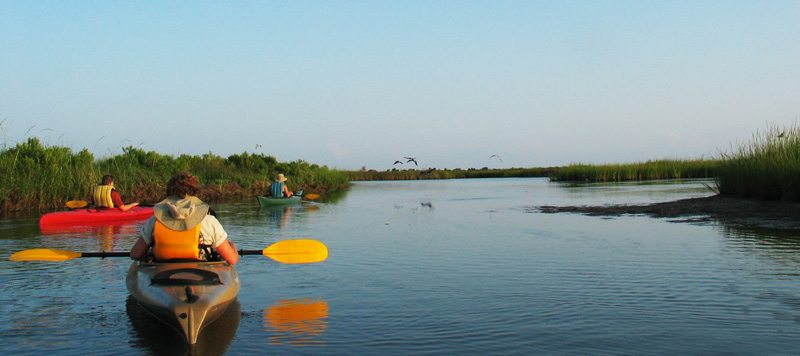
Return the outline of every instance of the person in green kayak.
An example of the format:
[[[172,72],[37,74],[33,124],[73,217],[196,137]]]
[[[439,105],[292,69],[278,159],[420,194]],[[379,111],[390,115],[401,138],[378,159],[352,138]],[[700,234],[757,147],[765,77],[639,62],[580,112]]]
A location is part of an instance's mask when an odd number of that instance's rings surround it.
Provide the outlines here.
[[[272,183],[270,187],[270,193],[271,197],[276,198],[288,198],[293,196],[293,194],[288,188],[285,182],[288,180],[282,173],[277,175],[275,180]]]
[[[167,184],[167,198],[154,206],[154,215],[143,226],[139,238],[130,251],[131,259],[142,260],[151,257],[157,261],[197,261],[218,260],[217,256],[234,266],[238,261],[239,257],[235,244],[228,239],[228,235],[207,204],[195,196],[200,190],[200,181],[189,172],[180,172],[173,176]]]
[[[114,187],[114,177],[111,175],[104,175],[101,180],[101,183],[95,186],[92,195],[92,199],[96,208],[105,208],[109,209],[116,208],[122,211],[127,211],[139,205],[138,202],[127,204],[124,203],[120,195]]]

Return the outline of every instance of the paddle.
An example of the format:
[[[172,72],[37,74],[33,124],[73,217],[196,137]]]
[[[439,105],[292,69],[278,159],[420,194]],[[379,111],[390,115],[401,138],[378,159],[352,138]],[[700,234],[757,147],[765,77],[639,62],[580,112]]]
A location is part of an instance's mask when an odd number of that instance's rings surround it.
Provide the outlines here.
[[[324,261],[328,256],[328,249],[323,243],[316,240],[306,239],[296,239],[294,240],[285,240],[274,243],[263,250],[238,250],[239,254],[243,256],[248,255],[263,255],[281,263],[290,264],[295,264],[314,263]],[[10,261],[34,261],[55,262],[68,260],[85,257],[98,257],[102,258],[111,257],[130,257],[130,252],[78,252],[62,250],[39,248],[20,251],[15,253],[10,256]]]
[[[293,193],[294,196],[298,196],[302,198],[304,198],[308,200],[315,200],[319,198],[321,196],[318,194],[313,193],[305,194],[304,193],[304,189],[300,189]]]
[[[76,209],[86,207],[88,204],[88,202],[83,200],[71,200],[66,202],[66,207],[72,209]]]
[[[81,200],[72,200],[66,202],[66,207],[72,209],[78,209],[86,207],[90,205],[87,201]],[[154,207],[154,204],[139,204],[136,206],[143,207]]]

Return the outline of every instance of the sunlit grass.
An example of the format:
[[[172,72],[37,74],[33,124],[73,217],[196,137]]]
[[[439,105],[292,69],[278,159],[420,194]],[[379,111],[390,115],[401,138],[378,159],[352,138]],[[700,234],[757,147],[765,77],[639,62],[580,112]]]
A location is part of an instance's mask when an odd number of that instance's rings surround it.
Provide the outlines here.
[[[722,155],[722,163],[719,168],[717,186],[721,194],[769,200],[800,200],[800,129],[796,126],[785,128],[781,128],[773,126],[762,132],[758,132],[753,135],[752,141]]]
[[[715,160],[696,159],[698,160],[657,160],[625,164],[607,164],[603,165],[575,164],[557,168],[550,177],[552,181],[611,182],[636,181],[674,179],[713,178],[719,162]]]
[[[302,188],[307,192],[324,192],[345,188],[349,181],[346,173],[307,163],[303,161],[279,162],[273,157],[261,154],[241,153],[224,158],[210,153],[198,156],[183,155],[176,157],[126,146],[121,154],[98,160],[86,149],[75,153],[69,148],[54,146],[44,146],[36,136],[12,147],[4,146],[0,151],[0,210],[5,211],[36,209],[42,210],[62,207],[67,200],[87,200],[92,188],[105,173],[116,177],[115,184],[125,201],[156,202],[164,197],[166,181],[177,171],[191,171],[206,185],[204,200],[252,199],[256,195],[264,194],[273,177],[280,172],[290,177],[289,187],[294,190]]]

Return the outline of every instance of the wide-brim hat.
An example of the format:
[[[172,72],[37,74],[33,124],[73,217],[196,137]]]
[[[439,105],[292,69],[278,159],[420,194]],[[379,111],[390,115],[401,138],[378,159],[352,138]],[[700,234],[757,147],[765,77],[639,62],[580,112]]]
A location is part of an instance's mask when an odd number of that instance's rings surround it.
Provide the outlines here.
[[[284,175],[284,174],[280,173],[282,174],[278,174],[276,178],[276,181],[280,182],[284,182],[288,180]]]
[[[155,218],[169,229],[179,231],[184,231],[193,228],[201,222],[208,213],[209,209],[208,205],[198,198],[193,196],[187,196],[186,198],[172,197],[168,197],[154,206],[154,214]]]

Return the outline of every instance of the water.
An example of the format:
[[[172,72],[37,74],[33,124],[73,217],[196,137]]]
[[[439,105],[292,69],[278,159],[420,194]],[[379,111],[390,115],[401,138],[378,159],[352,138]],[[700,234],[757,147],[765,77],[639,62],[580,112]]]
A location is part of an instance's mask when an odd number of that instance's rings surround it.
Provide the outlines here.
[[[281,239],[315,238],[330,248],[330,259],[315,265],[283,265],[262,256],[245,256],[237,266],[242,284],[239,303],[202,335],[196,354],[688,354],[794,354],[800,334],[800,241],[797,235],[734,228],[716,224],[695,225],[639,216],[608,218],[568,214],[539,214],[536,205],[583,205],[655,202],[710,195],[702,181],[570,186],[538,178],[358,183],[338,201],[274,209],[259,209],[255,201],[216,206],[220,219],[240,248],[259,249]],[[36,218],[6,218],[0,225],[0,316],[0,352],[12,354],[178,354],[190,352],[172,330],[148,318],[128,296],[123,279],[131,262],[123,258],[83,258],[59,263],[13,263],[6,259],[11,252],[41,246],[78,251],[127,250],[136,238],[137,224],[40,232]]]

